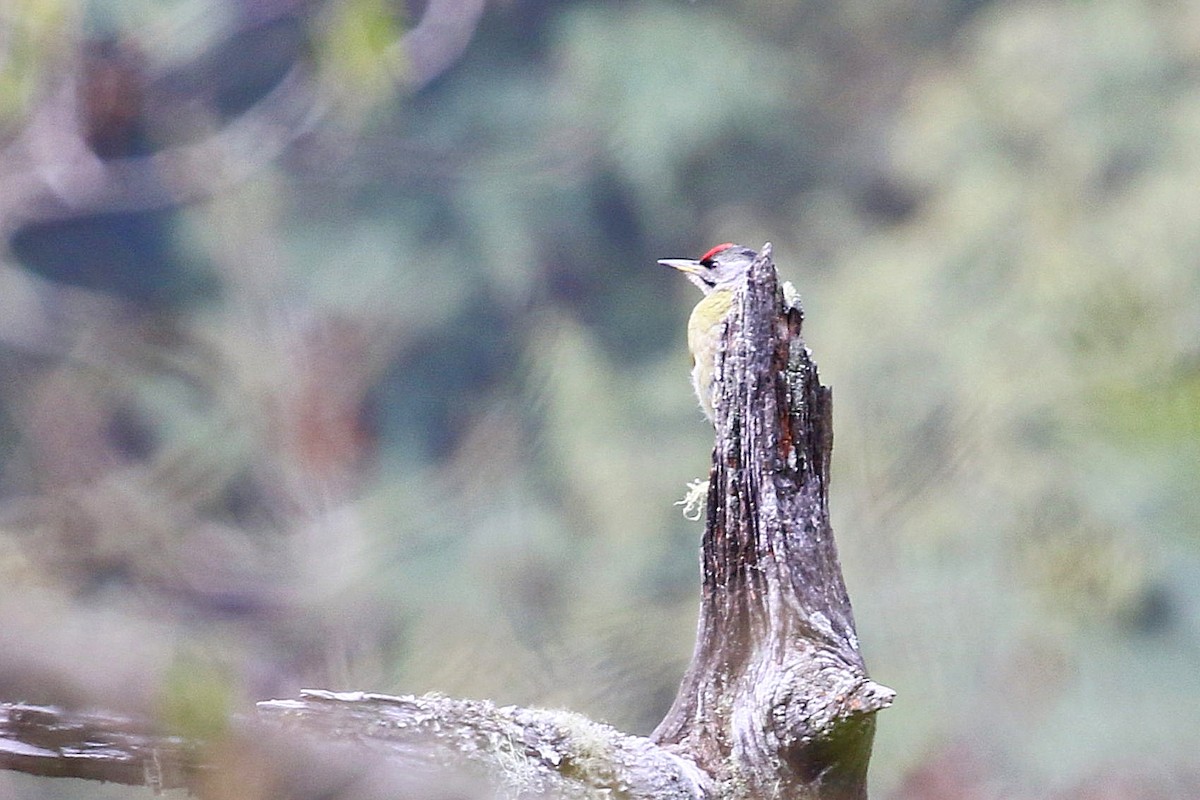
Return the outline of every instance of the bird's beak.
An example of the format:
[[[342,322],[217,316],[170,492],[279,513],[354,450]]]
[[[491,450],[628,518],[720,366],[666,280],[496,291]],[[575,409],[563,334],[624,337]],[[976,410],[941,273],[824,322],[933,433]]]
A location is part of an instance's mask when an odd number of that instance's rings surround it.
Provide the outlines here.
[[[657,262],[658,264],[670,267],[690,275],[698,274],[704,270],[703,266],[698,260],[684,259],[662,259]]]

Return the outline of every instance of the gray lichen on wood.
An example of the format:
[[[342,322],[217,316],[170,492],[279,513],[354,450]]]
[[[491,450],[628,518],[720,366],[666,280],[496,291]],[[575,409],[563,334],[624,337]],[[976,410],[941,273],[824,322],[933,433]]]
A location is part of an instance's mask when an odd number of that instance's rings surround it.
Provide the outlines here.
[[[690,762],[660,748],[646,738],[624,734],[611,727],[568,711],[496,705],[488,701],[454,699],[440,695],[394,697],[359,693],[337,693],[309,690],[300,699],[259,703],[259,715],[265,720],[303,735],[352,741],[381,750],[433,781],[449,771],[461,782],[473,784],[479,796],[486,790],[498,791],[505,797],[609,798],[613,792],[628,798],[660,798],[664,800],[690,800],[707,796],[707,777]]]

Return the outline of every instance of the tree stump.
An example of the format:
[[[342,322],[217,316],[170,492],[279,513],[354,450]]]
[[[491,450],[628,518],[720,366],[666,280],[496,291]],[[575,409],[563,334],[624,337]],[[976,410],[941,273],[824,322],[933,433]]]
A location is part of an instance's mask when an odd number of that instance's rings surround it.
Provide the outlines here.
[[[260,702],[254,713],[236,716],[214,741],[194,741],[118,715],[0,703],[0,768],[42,775],[78,777],[165,788],[189,787],[211,797],[337,797],[349,800],[502,797],[610,798],[616,793],[629,800],[705,800],[709,798],[802,798],[844,800],[864,798],[876,712],[892,703],[893,692],[867,678],[830,525],[827,501],[832,434],[830,390],[823,386],[802,336],[803,312],[789,291],[780,290],[768,243],[755,261],[726,324],[717,365],[716,435],[702,548],[703,580],[696,650],[672,707],[650,738],[632,736],[568,712],[495,706],[485,701],[309,691],[297,699]]]
[[[708,490],[699,629],[695,652],[673,706],[651,738],[694,761],[733,797],[864,798],[875,712],[889,705],[895,693],[869,680],[860,654],[849,598],[842,578],[828,512],[829,467],[832,444],[831,391],[823,385],[802,336],[803,313],[796,298],[783,296],[768,243],[751,266],[744,293],[735,301],[718,356],[718,394],[715,405],[716,440]]]

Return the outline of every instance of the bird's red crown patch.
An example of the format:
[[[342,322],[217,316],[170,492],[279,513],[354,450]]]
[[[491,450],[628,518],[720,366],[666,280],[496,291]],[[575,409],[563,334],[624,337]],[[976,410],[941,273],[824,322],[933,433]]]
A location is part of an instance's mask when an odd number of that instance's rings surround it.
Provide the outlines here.
[[[726,242],[715,246],[702,255],[699,261],[706,261],[713,257],[718,253],[724,250],[734,246],[734,244],[730,242]]]

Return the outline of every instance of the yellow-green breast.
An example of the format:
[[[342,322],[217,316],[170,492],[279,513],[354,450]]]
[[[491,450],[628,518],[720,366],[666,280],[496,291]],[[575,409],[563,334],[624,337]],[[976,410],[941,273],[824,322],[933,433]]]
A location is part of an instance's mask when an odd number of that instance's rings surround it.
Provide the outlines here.
[[[731,308],[733,297],[733,290],[719,290],[706,295],[693,309],[688,322],[688,346],[693,358],[692,382],[701,406],[710,420],[714,420],[714,386],[715,360],[721,332],[721,324]]]

